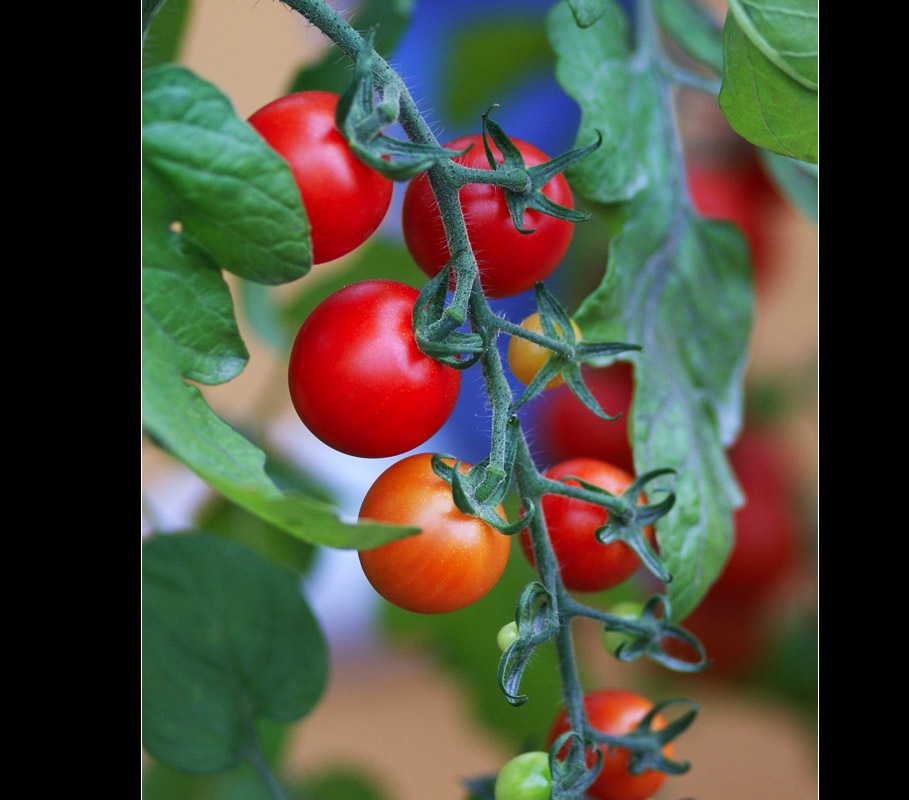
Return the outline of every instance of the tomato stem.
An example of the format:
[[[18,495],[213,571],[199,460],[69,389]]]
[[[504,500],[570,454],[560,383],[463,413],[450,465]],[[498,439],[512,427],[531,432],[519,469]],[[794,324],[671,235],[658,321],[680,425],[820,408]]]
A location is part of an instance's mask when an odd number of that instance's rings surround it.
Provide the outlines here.
[[[502,476],[514,476],[523,508],[533,510],[527,521],[537,571],[544,591],[551,599],[553,620],[557,620],[555,639],[564,703],[571,728],[590,743],[595,737],[587,718],[571,633],[571,620],[578,615],[596,619],[605,625],[646,636],[653,628],[645,623],[639,625],[589,609],[573,600],[565,588],[540,505],[544,494],[555,494],[599,505],[624,523],[634,522],[636,511],[625,498],[545,478],[535,467],[524,433],[516,417],[512,394],[495,340],[499,332],[529,340],[574,363],[580,346],[517,326],[494,314],[481,287],[477,262],[471,248],[459,199],[460,188],[471,183],[492,184],[519,193],[526,188],[528,174],[519,169],[473,170],[448,160],[439,160],[425,171],[438,207],[451,259],[448,266],[454,278],[455,294],[447,322],[434,325],[437,331],[466,316],[471,330],[484,344],[478,356],[493,414],[490,453],[481,482],[473,485],[471,503],[496,494],[502,485]],[[378,54],[370,54],[376,87],[381,94],[391,90],[399,102],[399,122],[411,143],[438,145],[402,80]],[[353,61],[372,46],[321,0],[281,0],[321,30]],[[621,738],[621,745],[654,760],[659,758],[663,743],[647,730]],[[639,15],[638,30],[642,57],[653,58],[655,45],[652,12],[648,2],[644,13]],[[509,143],[499,129],[484,118],[484,131],[488,122],[505,150]],[[552,628],[540,637],[540,644],[552,635]],[[578,152],[564,156],[569,160],[579,158]],[[552,797],[567,797],[561,790]],[[636,345],[621,345],[624,350]]]

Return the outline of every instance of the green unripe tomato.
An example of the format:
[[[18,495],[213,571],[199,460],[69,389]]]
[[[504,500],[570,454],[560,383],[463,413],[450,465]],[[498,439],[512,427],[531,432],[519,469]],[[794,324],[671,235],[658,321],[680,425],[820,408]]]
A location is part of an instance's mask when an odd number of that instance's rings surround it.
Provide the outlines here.
[[[548,800],[550,792],[551,778],[548,753],[540,751],[532,751],[517,756],[505,764],[499,773],[495,783],[494,796],[495,800]]]
[[[501,628],[497,635],[497,643],[501,651],[504,652],[518,637],[518,631],[516,622],[512,621]]]
[[[632,601],[625,601],[616,604],[607,611],[611,615],[632,621],[640,619],[643,609],[643,604]],[[617,631],[609,631],[603,630],[601,634],[602,643],[605,649],[611,653],[615,653],[618,648],[623,642],[627,641],[632,637]]]

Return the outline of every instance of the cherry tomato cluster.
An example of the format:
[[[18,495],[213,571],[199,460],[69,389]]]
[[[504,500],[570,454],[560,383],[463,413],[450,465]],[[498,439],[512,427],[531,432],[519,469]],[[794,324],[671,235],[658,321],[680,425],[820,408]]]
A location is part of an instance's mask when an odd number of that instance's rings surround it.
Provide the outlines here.
[[[371,280],[346,286],[321,302],[299,328],[288,362],[289,395],[300,419],[315,436],[334,449],[360,458],[399,456],[422,445],[443,426],[453,410],[460,390],[460,371],[426,355],[417,345],[412,314],[420,292],[393,280]],[[434,471],[432,453],[416,453],[391,464],[372,485],[361,504],[359,518],[417,528],[419,533],[358,553],[363,570],[374,589],[389,602],[412,612],[432,614],[456,611],[483,597],[500,578],[509,556],[510,539],[479,518],[462,513],[455,505],[450,485]],[[374,233],[388,210],[393,183],[356,158],[335,125],[338,96],[325,92],[305,92],[278,99],[253,114],[249,122],[291,166],[310,224],[315,264],[348,254]],[[531,210],[524,211],[524,232],[517,231],[501,188],[481,182],[464,186],[458,193],[469,241],[477,260],[481,287],[487,298],[508,297],[527,290],[550,275],[566,253],[572,235],[573,223]],[[623,541],[603,546],[594,536],[609,516],[601,506],[547,493],[541,508],[565,588],[581,592],[601,591],[624,581],[641,565],[637,556]],[[404,240],[416,263],[432,278],[449,262],[448,244],[429,180],[423,172],[411,181],[404,196],[402,215]],[[664,779],[661,772],[627,773],[628,752],[604,747],[605,766],[589,794],[601,800],[632,800],[650,795]],[[619,496],[634,482],[628,462],[614,465],[588,457],[563,460],[545,472],[545,478],[577,486],[592,485]],[[614,735],[629,733],[652,706],[645,699],[618,690],[593,693],[584,701],[593,728]],[[500,800],[549,797],[551,775],[546,752],[522,755],[502,769],[494,794]],[[508,350],[509,365],[518,380],[529,385],[552,354],[548,349],[515,335]],[[473,148],[453,160],[473,170],[489,170],[483,136],[456,139],[444,146],[457,151]],[[568,182],[559,173],[541,189],[557,205],[574,208]],[[512,140],[528,168],[549,161],[546,155],[526,142]],[[523,321],[522,328],[538,336],[544,330],[538,313]],[[500,633],[500,646],[506,649],[518,634],[513,622]],[[549,746],[568,725],[564,712],[553,725]],[[535,563],[529,533],[520,534],[524,554]],[[564,381],[558,374],[544,388],[554,390]],[[571,321],[574,342],[581,341],[581,330]],[[496,160],[504,163],[495,145],[486,141]],[[653,531],[648,529],[650,544],[656,546]],[[657,716],[654,728],[666,724]]]
[[[392,280],[370,280],[348,286],[327,297],[301,325],[291,351],[288,370],[289,391],[294,408],[310,432],[332,448],[357,457],[374,458],[400,455],[418,447],[442,428],[455,407],[460,387],[460,371],[433,359],[417,348],[411,316],[419,291]],[[511,541],[478,518],[464,515],[453,504],[450,487],[432,471],[429,453],[400,460],[379,477],[363,501],[360,518],[419,527],[422,533],[359,554],[364,572],[379,594],[402,608],[423,613],[440,613],[460,609],[485,595],[503,573]],[[249,122],[289,164],[310,222],[314,264],[324,263],[351,252],[373,234],[389,209],[393,184],[355,156],[336,126],[337,94],[309,91],[286,96],[264,106],[250,117]],[[525,291],[550,274],[564,256],[574,231],[572,223],[528,209],[523,225],[533,233],[518,233],[499,187],[471,183],[460,190],[460,200],[471,246],[477,256],[483,290],[489,297],[506,297]],[[428,178],[423,172],[411,181],[405,194],[402,216],[405,245],[427,276],[435,276],[450,260],[445,234]],[[528,382],[549,355],[544,349],[518,340],[512,363],[520,378]],[[453,160],[472,169],[489,170],[482,135],[453,140],[444,147],[457,151],[473,148]],[[571,192],[563,175],[555,175],[542,190],[555,203],[573,209]],[[528,168],[546,162],[549,156],[524,141],[513,140]],[[503,162],[497,147],[489,143],[496,160]]]

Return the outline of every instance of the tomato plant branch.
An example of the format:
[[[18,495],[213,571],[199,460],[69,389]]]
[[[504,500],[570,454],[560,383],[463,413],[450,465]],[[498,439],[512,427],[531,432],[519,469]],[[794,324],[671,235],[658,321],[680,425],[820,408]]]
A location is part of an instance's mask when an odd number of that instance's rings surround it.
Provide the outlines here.
[[[635,507],[629,500],[586,485],[573,486],[546,478],[537,470],[515,412],[515,405],[495,339],[499,332],[521,336],[552,351],[576,367],[578,346],[545,335],[529,334],[494,314],[480,285],[478,265],[469,241],[459,198],[460,188],[471,183],[493,184],[517,194],[528,193],[528,184],[548,181],[552,173],[598,146],[593,145],[532,169],[525,169],[511,141],[484,114],[484,136],[488,127],[508,166],[487,170],[468,169],[444,157],[434,161],[426,172],[440,214],[451,258],[440,283],[433,291],[443,294],[450,273],[453,277],[454,299],[439,319],[425,326],[417,325],[418,335],[434,329],[443,336],[455,336],[452,326],[466,316],[472,332],[480,339],[479,359],[492,411],[491,455],[462,476],[457,468],[445,467],[436,456],[432,468],[450,483],[455,503],[462,511],[490,521],[496,514],[489,504],[498,503],[513,474],[526,516],[513,525],[497,524],[498,530],[528,530],[542,587],[541,592],[525,592],[526,607],[515,616],[541,620],[530,628],[531,643],[520,635],[500,662],[500,677],[515,647],[523,647],[526,654],[550,638],[554,638],[566,711],[571,729],[580,735],[585,747],[571,746],[565,763],[573,778],[552,793],[554,798],[575,797],[580,790],[576,775],[580,772],[585,787],[592,778],[584,761],[587,744],[596,740],[587,717],[571,633],[571,621],[576,615],[597,619],[607,629],[620,629],[643,638],[652,634],[652,626],[643,623],[630,629],[625,621],[587,609],[569,598],[540,508],[543,494],[555,494],[592,503],[607,509],[612,518],[610,525],[622,528],[618,538],[642,536],[641,526],[629,533],[640,513],[649,525],[648,507],[658,516],[669,506]],[[320,0],[281,0],[319,28],[360,66],[366,57],[379,93],[392,95],[398,103],[400,124],[411,143],[438,145],[400,78],[360,35]],[[621,738],[621,745],[669,772],[671,767],[658,764],[663,741],[645,727]],[[649,28],[643,27],[642,54],[649,54],[655,44]],[[510,208],[519,231],[526,202]],[[540,201],[534,207],[545,212],[561,213]],[[547,597],[536,617],[532,605]],[[509,690],[506,695],[511,703],[523,701]],[[488,160],[492,158],[488,139],[483,138]],[[421,293],[418,304],[434,302]],[[567,324],[568,318],[558,307],[557,316]],[[641,489],[636,482],[632,487],[635,498]],[[644,562],[653,570],[655,557]],[[655,570],[660,577],[667,578],[665,571]],[[423,309],[415,309],[415,322]],[[557,620],[555,628],[544,620]]]

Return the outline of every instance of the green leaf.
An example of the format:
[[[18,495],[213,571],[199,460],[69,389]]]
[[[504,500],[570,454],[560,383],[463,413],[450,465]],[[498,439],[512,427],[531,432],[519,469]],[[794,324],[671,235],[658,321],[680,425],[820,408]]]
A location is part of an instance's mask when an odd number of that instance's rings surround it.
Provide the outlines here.
[[[812,163],[818,160],[817,28],[817,0],[785,0],[771,4],[763,0],[750,2],[731,2],[723,37],[724,69],[719,101],[720,107],[733,129],[752,143],[776,153]]]
[[[616,3],[611,3],[602,18],[588,29],[578,29],[565,5],[555,7],[549,17],[549,35],[557,56],[557,77],[564,88],[581,105],[582,119],[577,141],[590,141],[595,129],[604,132],[604,145],[570,172],[573,188],[596,203],[626,201],[628,223],[611,242],[607,272],[602,284],[584,301],[574,318],[588,340],[634,342],[644,350],[622,357],[636,364],[636,390],[631,421],[637,474],[665,468],[676,469],[674,509],[656,524],[662,557],[674,577],[667,594],[679,620],[695,607],[721,569],[731,544],[733,510],[742,500],[724,453],[741,426],[741,384],[752,310],[746,244],[732,225],[699,219],[688,204],[682,163],[676,155],[671,109],[663,103],[668,94],[646,49],[634,54],[628,44],[626,21]]]
[[[217,266],[205,252],[183,237],[165,230],[160,236],[145,236],[143,248],[142,283],[143,307],[150,323],[157,327],[161,335],[168,338],[173,346],[178,368],[183,375],[204,384],[213,385],[227,381],[239,374],[248,360],[248,354],[236,324],[230,292]]]
[[[320,699],[326,684],[328,663],[324,638],[293,577],[243,547],[201,534],[153,536],[143,545],[143,744],[151,755],[170,767],[196,773],[224,771],[236,765],[258,745],[252,726],[261,716],[289,723],[308,714]]]
[[[659,0],[656,9],[660,23],[690,57],[709,67],[719,74],[723,70],[722,29],[707,12],[693,0]]]
[[[176,60],[182,44],[192,7],[192,0],[169,0],[165,3],[161,0],[143,0],[143,31],[146,31],[143,50],[143,66],[147,68]]]
[[[184,234],[205,248],[221,268],[253,281],[269,284],[283,283],[303,276],[311,267],[309,229],[298,190],[287,163],[270,148],[248,124],[236,116],[228,99],[216,88],[180,66],[164,65],[145,72],[143,84],[143,170],[159,182],[168,196]]]
[[[776,185],[789,200],[813,223],[818,224],[818,167],[772,153],[766,150],[759,150],[761,161]]]
[[[281,491],[266,470],[266,455],[222,420],[209,408],[197,387],[186,384],[178,368],[174,345],[164,334],[146,311],[143,315],[143,421],[147,431],[160,446],[184,463],[230,500],[284,531],[308,542],[343,548],[370,548],[401,537],[415,529],[366,523],[353,526],[342,523],[329,505],[289,491]]]
[[[747,37],[777,68],[808,89],[818,91],[818,0],[729,0],[730,11],[741,29]]]

